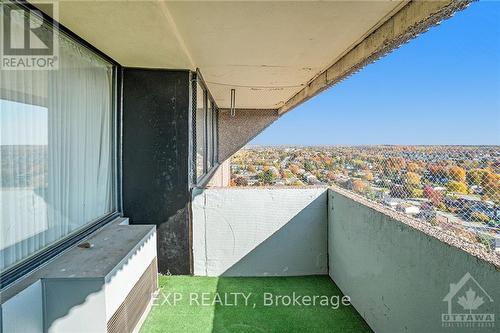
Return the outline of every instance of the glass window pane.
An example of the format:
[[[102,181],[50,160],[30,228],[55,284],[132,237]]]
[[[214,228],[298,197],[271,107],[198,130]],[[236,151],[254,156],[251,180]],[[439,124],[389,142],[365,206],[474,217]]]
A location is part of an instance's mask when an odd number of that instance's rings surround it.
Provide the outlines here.
[[[87,225],[99,218],[115,210],[113,178],[112,70],[111,66],[67,37],[59,35],[59,68],[55,70],[3,70],[0,79],[0,133],[1,185],[0,266],[2,270],[13,265]]]
[[[197,179],[204,175],[205,171],[204,165],[205,153],[205,104],[204,91],[198,82],[196,97],[197,100],[196,111],[196,171]]]

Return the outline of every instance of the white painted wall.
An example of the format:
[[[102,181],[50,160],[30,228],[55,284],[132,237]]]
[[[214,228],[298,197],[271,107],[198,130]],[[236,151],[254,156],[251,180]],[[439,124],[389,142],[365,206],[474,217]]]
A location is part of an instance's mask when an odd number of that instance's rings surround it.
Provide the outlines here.
[[[1,305],[2,327],[2,332],[17,333],[22,333],[31,332],[29,333],[43,332],[43,311],[42,306],[43,302],[42,295],[42,288],[40,279]]]
[[[104,292],[104,283],[103,279],[95,278],[51,278],[47,279],[43,279],[44,301],[44,332],[49,333],[61,333],[106,332],[107,327],[106,316],[106,300]]]
[[[193,239],[194,275],[211,276],[283,276],[327,274],[327,199],[326,188],[216,188],[195,191],[193,201]]]

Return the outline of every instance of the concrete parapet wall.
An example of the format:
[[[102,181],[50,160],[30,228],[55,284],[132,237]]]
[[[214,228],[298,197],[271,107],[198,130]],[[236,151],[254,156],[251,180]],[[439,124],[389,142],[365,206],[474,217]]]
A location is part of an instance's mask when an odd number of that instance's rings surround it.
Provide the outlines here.
[[[499,322],[494,323],[495,327],[468,327],[458,328],[456,322],[450,327],[442,327],[451,323],[442,323],[442,315],[450,312],[454,314],[477,313],[500,315],[500,272],[493,264],[478,258],[459,248],[448,244],[405,223],[381,209],[366,206],[357,196],[328,190],[329,217],[328,232],[329,274],[342,292],[350,296],[353,305],[375,332],[498,332]],[[470,288],[484,302],[475,309],[466,310],[458,303],[460,297],[465,297]],[[450,296],[450,311],[446,299],[446,295]],[[456,284],[456,288],[451,290],[450,284]]]
[[[288,276],[322,274],[327,274],[327,188],[221,188],[200,190],[194,194],[192,209],[193,213],[193,251],[195,275],[220,276]]]

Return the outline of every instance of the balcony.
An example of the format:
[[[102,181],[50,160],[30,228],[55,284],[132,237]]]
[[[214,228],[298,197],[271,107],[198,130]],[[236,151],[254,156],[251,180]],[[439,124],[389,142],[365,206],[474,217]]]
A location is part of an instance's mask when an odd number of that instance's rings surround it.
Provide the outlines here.
[[[463,244],[427,228],[420,222],[372,203],[350,192],[336,188],[316,187],[312,188],[216,188],[200,190],[194,193],[192,210],[193,216],[193,249],[195,277],[178,277],[160,276],[160,291],[154,302],[153,309],[142,327],[142,332],[159,332],[166,327],[172,327],[177,332],[203,331],[212,332],[246,331],[250,332],[305,331],[320,331],[335,330],[350,332],[374,331],[379,332],[441,332],[458,323],[445,315],[464,312],[457,299],[453,299],[449,310],[446,296],[458,284],[467,289],[455,291],[458,299],[471,287],[484,302],[481,313],[499,314],[500,305],[489,300],[500,299],[498,257],[493,253],[474,252],[474,244]],[[351,306],[305,305],[299,302],[285,305],[281,302],[265,305],[266,297],[290,295],[294,292],[298,295],[320,296],[348,296]],[[249,294],[256,308],[246,306],[241,298],[239,306],[223,297],[232,293]],[[189,299],[206,292],[208,304],[199,304]],[[494,331],[493,326],[484,326],[484,332]],[[180,294],[178,303],[174,302],[174,293]],[[222,301],[213,303],[216,293]],[[474,280],[482,287],[469,284]],[[496,324],[485,321],[483,325]]]
[[[343,295],[327,276],[286,277],[212,277],[160,276],[160,290],[172,293],[160,293],[155,301],[159,305],[154,307],[142,328],[142,332],[164,332],[167,327],[173,332],[293,332],[297,331],[320,332],[332,331],[351,332],[371,332],[370,328],[352,306],[345,307],[341,303]],[[304,305],[312,301],[312,296],[320,294],[328,298],[328,305],[319,305],[320,299],[316,299],[317,306]],[[264,296],[271,294],[284,296],[277,300],[270,297],[264,300]],[[295,295],[295,306],[290,306]],[[177,292],[178,300],[173,300]],[[310,296],[311,300],[300,296]]]
[[[2,35],[11,54],[2,54],[0,82],[2,180],[0,238],[0,332],[166,332],[320,332],[331,331],[354,332],[498,332],[500,308],[500,262],[498,254],[447,231],[389,209],[340,188],[205,188],[211,182],[229,182],[230,178],[217,173],[235,153],[282,116],[467,7],[471,0],[407,1],[245,2],[122,1],[56,1],[52,3],[2,0],[2,27]],[[473,200],[460,193],[447,205],[489,198],[483,194],[498,184],[498,161],[484,154],[495,175],[476,170]],[[484,225],[499,209],[483,202],[468,227],[484,234],[497,226]],[[419,183],[420,175],[409,175],[410,168],[397,168],[392,180],[396,190],[404,183]],[[425,211],[435,211],[441,202],[434,188],[426,195],[420,185],[413,187],[431,203]],[[464,88],[479,82],[492,86],[479,74],[475,80],[460,73]],[[386,81],[380,85],[388,99],[399,95]],[[417,129],[402,111],[390,117]],[[402,84],[413,100],[430,97]],[[21,59],[51,60],[34,69]],[[454,208],[444,216],[473,215]],[[392,202],[403,210],[416,210],[400,200]],[[318,176],[304,175],[308,183],[318,184]],[[478,131],[494,117],[481,117]],[[438,103],[443,106],[444,96],[438,84]],[[461,190],[462,179],[446,190]],[[451,128],[448,124],[437,129],[444,135]],[[355,89],[355,98],[370,101]],[[464,28],[457,32],[481,36]],[[50,58],[39,58],[41,50]],[[45,44],[44,50],[31,46]],[[453,90],[453,99],[462,91]],[[400,71],[410,81],[413,76]],[[414,114],[424,120],[418,109]]]

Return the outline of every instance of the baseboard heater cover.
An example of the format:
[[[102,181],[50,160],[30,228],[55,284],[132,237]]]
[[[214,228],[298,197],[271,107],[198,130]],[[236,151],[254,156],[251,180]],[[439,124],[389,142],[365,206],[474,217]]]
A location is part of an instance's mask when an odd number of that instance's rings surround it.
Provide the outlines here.
[[[148,267],[137,282],[108,322],[107,325],[107,333],[116,333],[133,332],[137,325],[142,315],[147,308],[151,299],[151,295],[158,289],[157,268],[157,260],[155,258]]]

